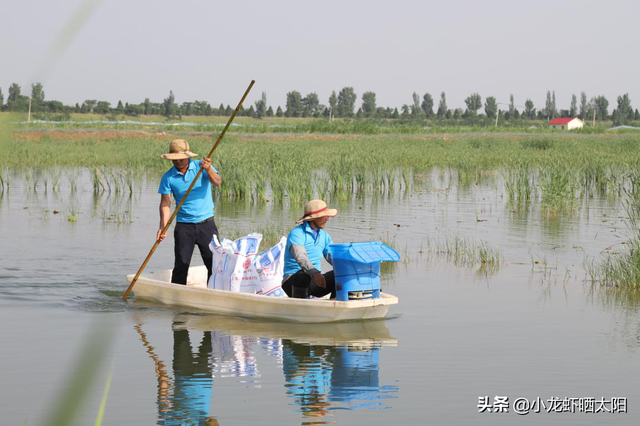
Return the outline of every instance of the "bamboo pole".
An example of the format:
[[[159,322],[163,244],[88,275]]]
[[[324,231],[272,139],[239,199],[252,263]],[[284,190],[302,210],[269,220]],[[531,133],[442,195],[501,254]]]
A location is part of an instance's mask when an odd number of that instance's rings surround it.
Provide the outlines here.
[[[255,80],[252,80],[240,101],[219,136],[216,142],[209,153],[206,158],[210,158],[219,145],[226,132],[236,115],[255,82]],[[195,183],[201,175],[203,169],[201,167],[197,174],[186,192],[170,217],[161,234],[161,235],[165,235],[180,209],[187,198]],[[127,297],[158,246],[162,240],[157,239],[155,243],[126,291],[121,298],[126,301]]]

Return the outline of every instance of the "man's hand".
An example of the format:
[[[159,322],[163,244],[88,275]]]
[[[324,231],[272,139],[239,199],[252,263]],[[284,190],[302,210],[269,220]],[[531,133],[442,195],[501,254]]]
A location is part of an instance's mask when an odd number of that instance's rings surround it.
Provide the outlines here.
[[[325,277],[319,272],[313,276],[313,280],[316,285],[323,288],[326,288],[326,284]]]
[[[210,171],[209,170],[211,166],[211,159],[209,158],[204,158],[200,163],[201,167],[206,171]]]
[[[159,229],[158,230],[156,239],[161,241],[159,242],[161,242],[165,239],[166,235],[167,234],[162,234],[163,228],[161,228]]]

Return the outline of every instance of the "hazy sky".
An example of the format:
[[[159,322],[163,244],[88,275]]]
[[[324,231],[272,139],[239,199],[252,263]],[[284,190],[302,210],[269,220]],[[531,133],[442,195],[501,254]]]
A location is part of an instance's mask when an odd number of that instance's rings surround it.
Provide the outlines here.
[[[543,108],[547,90],[555,90],[558,108],[568,108],[571,95],[585,91],[589,97],[602,94],[609,99],[611,113],[618,95],[629,93],[634,108],[640,108],[640,0],[579,1],[565,0],[404,1],[350,0],[295,1],[127,0],[2,0],[0,86],[5,96],[12,81],[22,85],[23,94],[30,95],[30,83],[42,81],[47,99],[56,99],[70,105],[88,99],[141,103],[146,96],[158,103],[173,90],[177,102],[205,100],[217,107],[221,102],[235,106],[251,79],[257,80],[248,102],[258,99],[262,91],[267,93],[268,105],[284,107],[287,91],[316,92],[325,105],[331,92],[348,85],[355,88],[360,106],[362,92],[375,91],[378,105],[397,107],[410,102],[412,93],[431,93],[437,105],[440,92],[445,91],[449,108],[463,107],[466,96],[477,91],[482,97],[493,96],[505,104],[513,92],[517,106],[532,98],[537,109]]]

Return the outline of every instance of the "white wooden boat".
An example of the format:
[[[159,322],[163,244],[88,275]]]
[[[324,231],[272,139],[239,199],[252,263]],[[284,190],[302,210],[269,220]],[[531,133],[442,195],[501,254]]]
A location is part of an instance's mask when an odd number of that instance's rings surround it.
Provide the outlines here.
[[[312,323],[345,321],[383,318],[388,312],[390,305],[398,304],[398,297],[381,292],[381,298],[344,301],[329,299],[298,299],[282,297],[274,297],[252,294],[210,289],[206,287],[206,269],[203,265],[190,268],[186,286],[170,283],[171,270],[148,274],[139,277],[132,291],[137,298],[155,301],[169,305],[185,306],[218,314],[252,318],[270,318],[287,321]],[[130,283],[136,274],[127,275],[127,279]]]

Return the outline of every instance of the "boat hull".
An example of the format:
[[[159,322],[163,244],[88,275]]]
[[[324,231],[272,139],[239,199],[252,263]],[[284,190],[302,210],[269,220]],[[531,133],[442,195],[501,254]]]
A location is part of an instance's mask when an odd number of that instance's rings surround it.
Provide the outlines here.
[[[187,286],[169,283],[170,271],[165,271],[140,277],[132,290],[137,298],[154,301],[168,305],[183,306],[218,314],[252,318],[267,318],[287,321],[311,323],[362,320],[384,318],[392,304],[398,304],[398,298],[392,295],[381,293],[381,297],[376,299],[341,301],[331,299],[298,299],[282,297],[274,297],[205,288],[206,270],[204,266],[191,268]],[[126,280],[131,281],[135,275],[128,275]]]

